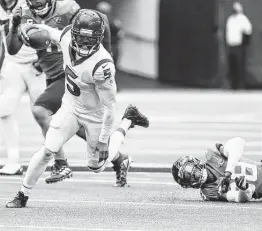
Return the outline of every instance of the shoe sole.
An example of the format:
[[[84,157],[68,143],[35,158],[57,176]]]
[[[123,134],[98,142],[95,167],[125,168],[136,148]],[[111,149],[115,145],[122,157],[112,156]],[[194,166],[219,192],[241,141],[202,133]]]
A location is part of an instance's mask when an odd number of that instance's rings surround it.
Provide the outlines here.
[[[73,175],[72,171],[71,173],[62,177],[58,179],[49,180],[45,180],[46,183],[49,184],[60,182],[66,180],[64,179],[68,179],[72,177]]]
[[[10,176],[19,175],[23,175],[23,171],[20,170],[18,171],[17,172],[12,174],[8,173],[0,172],[0,175],[3,176]]]

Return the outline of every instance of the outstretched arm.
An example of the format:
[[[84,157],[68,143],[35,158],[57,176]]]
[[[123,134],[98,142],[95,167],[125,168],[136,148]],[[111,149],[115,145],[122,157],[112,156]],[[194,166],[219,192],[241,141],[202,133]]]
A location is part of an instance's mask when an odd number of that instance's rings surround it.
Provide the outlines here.
[[[23,44],[22,40],[20,39],[19,34],[20,27],[22,16],[22,9],[19,7],[15,9],[14,13],[11,24],[12,23],[10,31],[9,31],[6,39],[7,49],[10,55],[14,55],[18,53],[21,48]]]
[[[240,158],[243,154],[244,153],[245,141],[243,138],[239,137],[235,137],[233,138],[228,140],[224,146],[223,151],[224,155],[228,157],[228,161],[227,166],[225,171],[233,173],[231,172],[233,172],[236,165]]]
[[[236,202],[241,203],[250,201],[255,190],[255,186],[253,185],[249,185],[249,186],[246,190],[242,190],[240,189],[236,190],[232,188],[231,189],[231,190],[226,193],[222,194],[221,196],[227,200],[227,201],[232,202]]]
[[[34,24],[34,27],[37,28],[41,28],[47,30],[51,39],[53,43],[59,44],[60,42],[60,38],[62,34],[62,31],[51,27],[47,25],[43,24]]]

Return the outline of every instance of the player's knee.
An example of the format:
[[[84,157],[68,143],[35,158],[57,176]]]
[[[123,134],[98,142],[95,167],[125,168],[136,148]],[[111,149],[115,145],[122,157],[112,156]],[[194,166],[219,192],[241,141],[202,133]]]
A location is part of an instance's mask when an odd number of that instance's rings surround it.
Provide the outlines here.
[[[49,150],[48,148],[44,147],[44,156],[43,156],[45,160],[49,160],[53,158],[55,154],[55,153]]]
[[[34,117],[38,123],[41,127],[49,126],[49,121],[50,121],[48,113],[48,110],[41,106],[36,105],[32,107],[32,112],[34,116]]]

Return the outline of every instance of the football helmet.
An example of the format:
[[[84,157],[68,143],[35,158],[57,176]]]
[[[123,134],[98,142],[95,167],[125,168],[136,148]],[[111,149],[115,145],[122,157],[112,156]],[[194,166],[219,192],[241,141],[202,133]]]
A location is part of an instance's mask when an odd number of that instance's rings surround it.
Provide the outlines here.
[[[99,48],[99,46],[102,41],[104,37],[105,26],[102,17],[96,11],[87,9],[83,9],[76,15],[72,23],[71,38],[71,46],[76,52],[79,56],[84,57],[88,56],[96,52]]]
[[[53,3],[54,0],[26,0],[28,6],[30,10],[30,11],[39,16],[43,16],[47,14],[51,10]]]
[[[180,185],[185,188],[200,188],[202,184],[206,181],[207,177],[207,172],[205,167],[205,163],[196,158],[192,156],[187,156],[179,158],[173,165],[172,168],[172,174],[175,181]]]

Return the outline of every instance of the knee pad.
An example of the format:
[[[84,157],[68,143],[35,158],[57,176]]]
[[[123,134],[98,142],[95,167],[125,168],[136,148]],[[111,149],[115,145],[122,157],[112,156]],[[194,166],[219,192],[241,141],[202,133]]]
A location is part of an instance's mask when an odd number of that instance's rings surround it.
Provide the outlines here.
[[[89,170],[94,172],[97,173],[104,171],[107,165],[108,161],[106,161],[108,160],[104,161],[97,163],[99,162],[93,163],[89,163],[88,162],[87,167]]]

